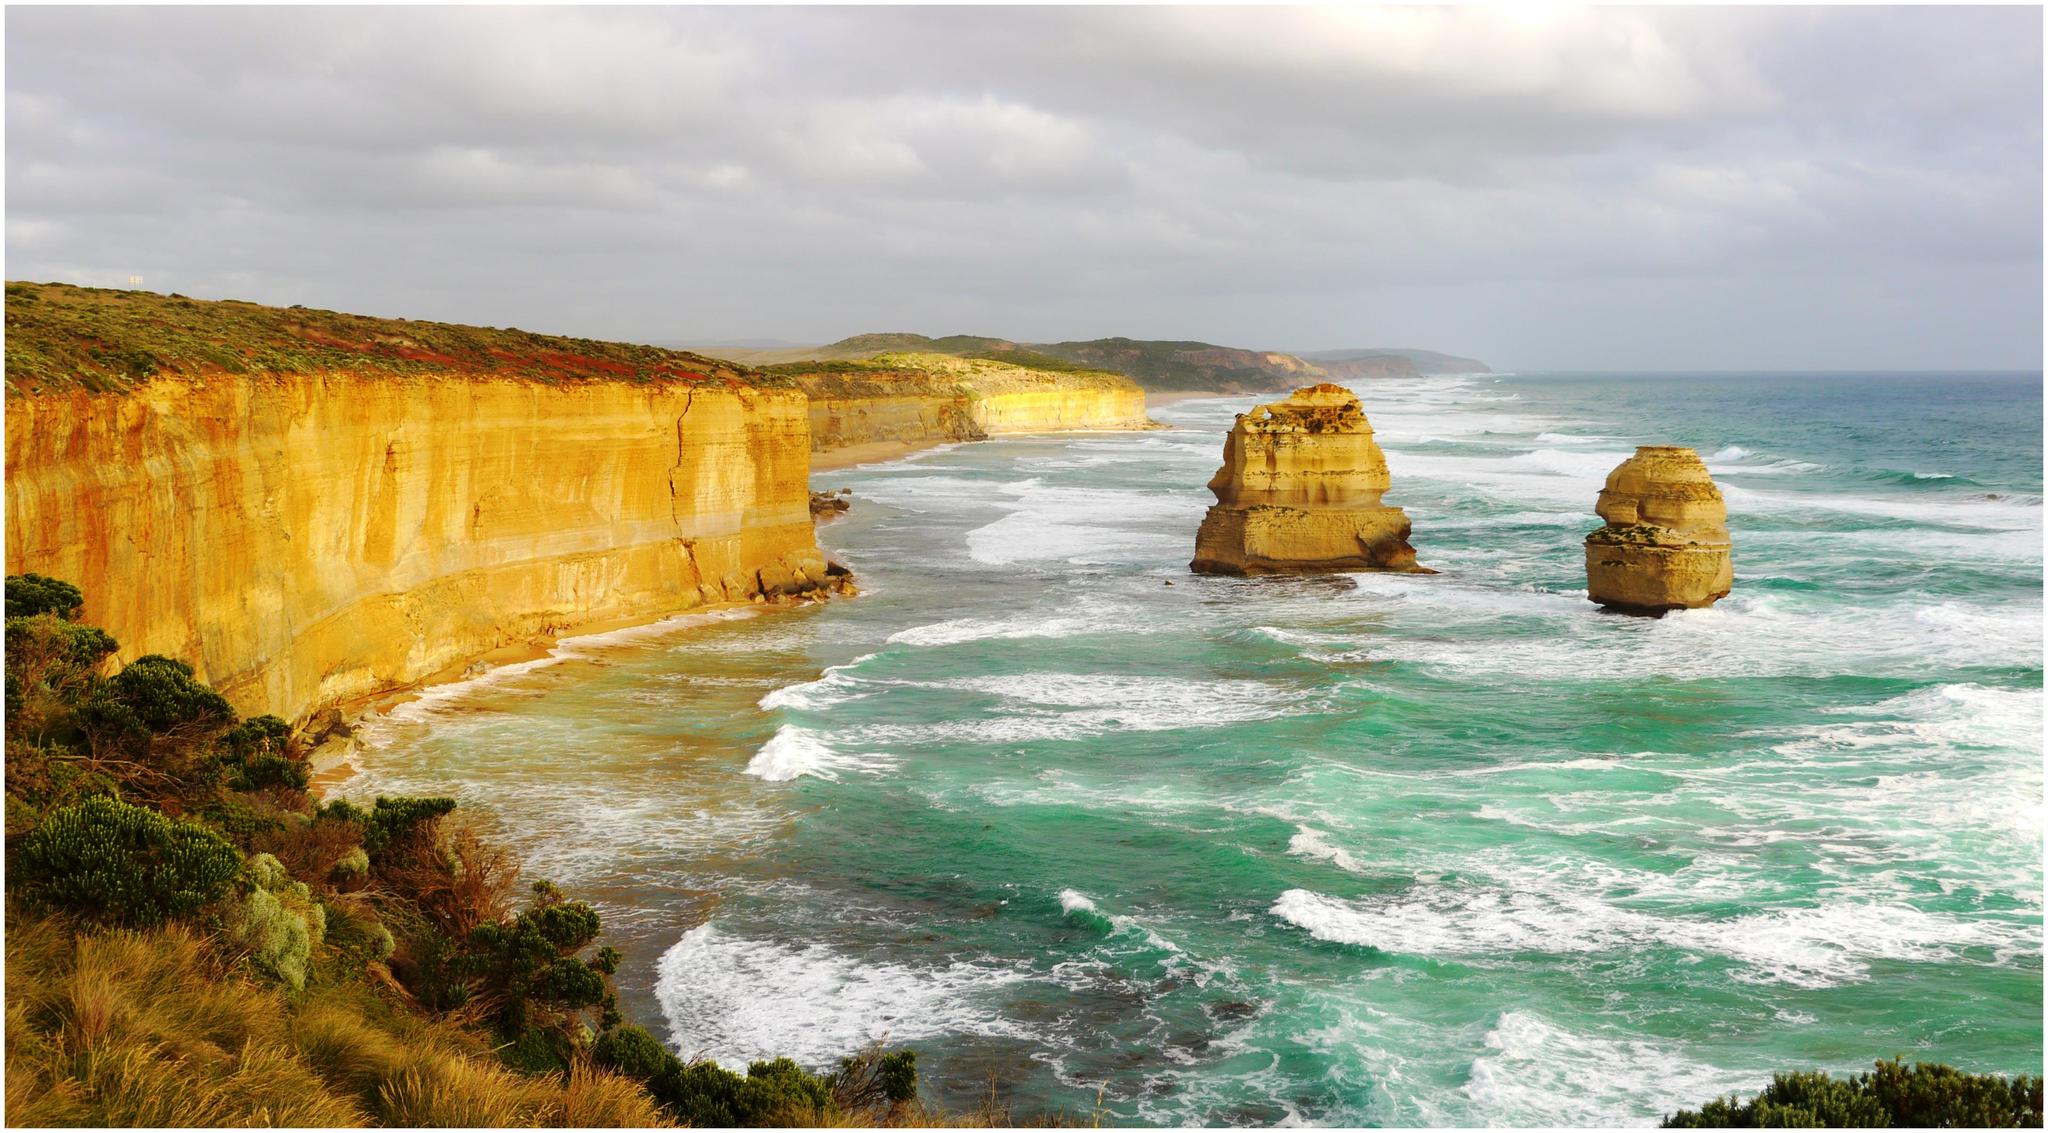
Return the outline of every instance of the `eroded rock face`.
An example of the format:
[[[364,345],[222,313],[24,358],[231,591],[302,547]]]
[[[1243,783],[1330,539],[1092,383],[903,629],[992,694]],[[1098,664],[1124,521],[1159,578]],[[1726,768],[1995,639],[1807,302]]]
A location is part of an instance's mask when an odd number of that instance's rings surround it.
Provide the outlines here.
[[[35,571],[74,582],[86,592],[86,618],[117,636],[122,662],[153,652],[186,659],[240,711],[300,719],[325,707],[413,683],[505,645],[594,623],[654,618],[708,604],[790,600],[846,588],[845,573],[818,550],[808,507],[807,401],[798,390],[592,381],[560,384],[464,376],[419,380],[336,373],[157,381],[119,396],[74,391],[6,400],[6,571]]]
[[[1642,446],[1608,476],[1595,510],[1607,525],[1588,535],[1585,541],[1589,596],[1594,602],[1630,613],[1660,614],[1671,609],[1708,607],[1732,589],[1732,558],[1724,500],[1695,449],[1675,446]]]
[[[1190,565],[1195,572],[1244,575],[1375,570],[1423,573],[1408,542],[1411,526],[1403,510],[1380,504],[1390,481],[1385,459],[1355,395],[1340,386],[1323,384],[1297,390],[1285,400],[1262,405],[1239,417],[1226,442],[1224,464],[1208,485],[1218,498],[1199,528],[1195,558]]]

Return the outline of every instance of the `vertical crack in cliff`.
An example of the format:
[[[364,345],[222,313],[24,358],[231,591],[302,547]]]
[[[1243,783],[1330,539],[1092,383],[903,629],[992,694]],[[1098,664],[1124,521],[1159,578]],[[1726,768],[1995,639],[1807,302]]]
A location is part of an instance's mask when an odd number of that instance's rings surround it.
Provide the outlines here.
[[[671,520],[678,539],[683,538],[683,528],[678,510],[677,499],[680,489],[678,479],[682,472],[685,456],[684,422],[693,404],[695,387],[691,386],[687,389],[685,404],[675,423],[676,439],[676,455],[669,474]]]

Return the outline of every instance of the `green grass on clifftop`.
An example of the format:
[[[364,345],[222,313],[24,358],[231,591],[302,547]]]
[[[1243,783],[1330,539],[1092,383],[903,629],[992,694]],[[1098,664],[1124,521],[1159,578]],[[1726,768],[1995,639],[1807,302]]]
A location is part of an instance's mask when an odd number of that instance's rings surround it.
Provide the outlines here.
[[[787,385],[732,363],[677,350],[493,328],[361,316],[300,307],[278,308],[234,300],[207,301],[150,293],[9,281],[5,290],[5,386],[9,397],[81,389],[116,393],[161,376],[276,375],[333,371],[367,375],[512,378],[554,384],[594,381],[652,383]]]

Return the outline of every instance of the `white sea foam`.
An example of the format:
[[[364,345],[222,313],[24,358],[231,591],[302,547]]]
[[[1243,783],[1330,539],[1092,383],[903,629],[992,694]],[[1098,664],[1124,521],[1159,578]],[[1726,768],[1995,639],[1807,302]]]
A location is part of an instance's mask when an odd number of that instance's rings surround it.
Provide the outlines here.
[[[1525,1011],[1503,1011],[1483,1038],[1484,1053],[1474,1060],[1462,1092],[1474,1110],[1473,1117],[1488,1125],[1581,1127],[1648,1125],[1664,1113],[1738,1090],[1752,1090],[1768,1068],[1729,1069],[1698,1062],[1671,1044],[1570,1032]]]
[[[1742,966],[1737,979],[1815,988],[1868,979],[1871,959],[1961,963],[1963,949],[1987,947],[2003,955],[2022,955],[2028,947],[2028,929],[2015,923],[1928,913],[1904,904],[1877,905],[1840,902],[1759,912],[1728,918],[1620,906],[1585,892],[1429,886],[1401,897],[1348,901],[1294,888],[1278,897],[1270,913],[1324,940],[1413,955],[1505,959],[1524,954],[1559,955],[1618,952],[1652,945],[1720,955]]]
[[[1329,833],[1301,824],[1289,843],[1288,850],[1290,854],[1312,860],[1325,861],[1345,871],[1355,873],[1366,873],[1366,867],[1347,851],[1331,842]]]
[[[1058,892],[1063,915],[1090,925],[1107,936],[1128,936],[1154,951],[1180,955],[1183,950],[1134,916],[1105,914],[1091,897],[1067,887]]]
[[[842,665],[827,667],[817,679],[776,689],[764,695],[757,704],[764,710],[821,711],[869,695],[873,691],[868,682],[853,676],[852,671],[877,656],[870,652]]]
[[[1185,555],[1186,528],[1198,520],[1207,502],[1191,493],[1167,493],[1120,489],[1046,486],[1038,477],[1000,486],[997,502],[1011,514],[968,532],[966,542],[970,557],[980,564],[1000,566],[1037,561],[1067,561],[1090,563],[1163,560]]]
[[[686,1057],[702,1055],[738,1070],[751,1061],[787,1056],[812,1069],[833,1066],[839,1058],[877,1039],[908,1042],[950,1035],[1025,1037],[1026,1031],[1002,1018],[998,1001],[1004,989],[1026,978],[1019,972],[990,964],[956,963],[941,967],[917,966],[843,954],[822,943],[801,946],[751,939],[727,932],[714,921],[689,930],[660,958],[655,992],[670,1025],[671,1044]]]
[[[1128,603],[1086,594],[1056,610],[1021,612],[1004,616],[959,618],[906,628],[889,635],[887,644],[926,647],[939,647],[986,640],[1050,638],[1113,634],[1118,635],[1148,634],[1170,632],[1175,627]]]
[[[773,782],[785,782],[805,775],[835,781],[843,771],[878,774],[894,769],[897,764],[895,757],[879,753],[845,753],[837,750],[813,731],[791,724],[784,724],[758,751],[745,768],[745,774]]]
[[[1304,695],[1260,681],[1199,681],[1165,677],[1145,677],[1046,672],[998,677],[966,677],[929,682],[924,686],[980,693],[1000,698],[991,714],[905,724],[873,723],[852,729],[848,735],[865,743],[899,746],[933,743],[974,743],[1003,744],[1074,740],[1101,735],[1211,728],[1265,719],[1304,710]]]

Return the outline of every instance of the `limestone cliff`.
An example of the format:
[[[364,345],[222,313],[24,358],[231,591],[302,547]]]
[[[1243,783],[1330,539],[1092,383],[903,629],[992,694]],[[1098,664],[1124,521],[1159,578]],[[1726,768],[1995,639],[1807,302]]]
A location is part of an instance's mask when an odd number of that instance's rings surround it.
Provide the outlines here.
[[[1724,500],[1695,449],[1675,446],[1643,446],[1610,473],[1595,508],[1606,525],[1587,536],[1585,543],[1589,598],[1603,605],[1633,613],[1661,613],[1671,609],[1708,607],[1732,589],[1732,560]]]
[[[299,720],[321,707],[410,684],[510,643],[591,623],[653,618],[708,603],[797,594],[838,582],[815,546],[808,498],[808,404],[803,392],[694,356],[535,335],[68,288],[33,291],[8,285],[7,571],[50,574],[84,588],[87,618],[120,640],[122,660],[157,652],[189,660],[244,713],[269,712]]]
[[[773,366],[767,372],[791,378],[809,397],[812,452],[824,454],[855,446],[892,442],[907,445],[983,439],[990,435],[1067,430],[1147,428],[1144,391],[1120,374],[1086,371],[1049,371],[993,360],[923,353],[878,355],[871,359]]]
[[[1207,513],[1198,532],[1193,571],[1240,575],[1372,570],[1421,572],[1408,539],[1411,527],[1403,510],[1380,503],[1391,482],[1385,460],[1356,396],[1340,386],[1322,384],[1297,390],[1285,400],[1259,406],[1239,416],[1226,441],[1223,466],[1208,485],[1219,501]]]

